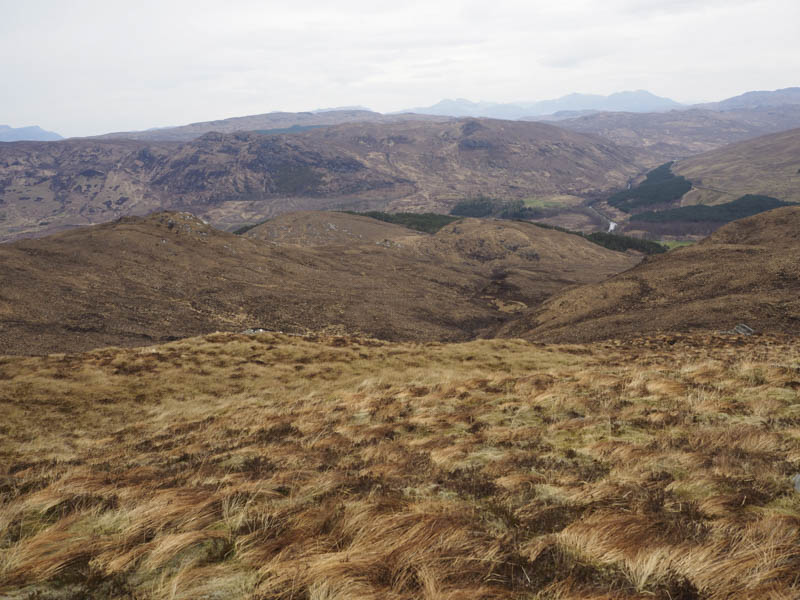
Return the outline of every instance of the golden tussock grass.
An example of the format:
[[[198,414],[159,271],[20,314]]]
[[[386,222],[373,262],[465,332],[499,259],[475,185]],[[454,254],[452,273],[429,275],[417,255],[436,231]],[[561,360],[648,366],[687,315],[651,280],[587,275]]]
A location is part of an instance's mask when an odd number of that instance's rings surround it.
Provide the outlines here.
[[[358,338],[219,334],[143,349],[105,349],[83,354],[0,358],[0,494],[0,596],[15,598],[236,598],[258,600],[638,598],[792,598],[800,596],[800,497],[789,480],[800,468],[800,353],[796,344],[762,336],[731,346],[726,337],[688,336],[661,343],[545,347],[517,340],[491,340],[457,344],[393,344]]]

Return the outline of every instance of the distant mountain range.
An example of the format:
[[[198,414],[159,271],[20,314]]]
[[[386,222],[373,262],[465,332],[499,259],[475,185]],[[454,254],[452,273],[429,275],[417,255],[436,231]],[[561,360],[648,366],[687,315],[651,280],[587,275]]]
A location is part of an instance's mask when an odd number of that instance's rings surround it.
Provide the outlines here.
[[[787,105],[796,105],[800,104],[800,87],[792,87],[769,91],[751,91],[719,102],[694,105],[696,107],[719,111],[724,111],[744,109],[751,109],[773,107]]]
[[[550,120],[534,118],[543,115],[555,115],[557,120],[605,111],[652,112],[661,112],[685,107],[674,101],[641,90],[617,93],[606,96],[583,94],[571,94],[558,99],[510,104],[483,102],[473,102],[463,99],[442,101],[433,106],[388,114],[374,112],[359,106],[331,108],[298,113],[276,112],[195,123],[180,126],[128,132],[115,132],[93,137],[97,139],[132,139],[151,142],[174,141],[184,142],[196,139],[209,132],[230,133],[238,131],[249,131],[261,133],[293,133],[316,127],[325,127],[352,122],[387,123],[416,120],[443,121],[453,118],[482,117],[506,120]]]
[[[483,117],[514,120],[519,119],[531,120],[535,117],[548,117],[548,121],[576,117],[601,112],[656,113],[675,110],[700,109],[715,111],[747,110],[800,104],[800,86],[770,91],[752,91],[717,102],[685,105],[664,97],[657,96],[644,90],[618,92],[607,96],[575,93],[555,99],[532,102],[500,103],[492,102],[475,102],[464,99],[446,99],[428,107],[417,107],[402,112],[431,115],[459,117]]]
[[[532,102],[504,103],[484,102],[473,102],[465,99],[443,100],[433,106],[413,108],[403,112],[444,116],[467,117],[483,117],[505,119],[517,119],[536,116],[549,115],[563,111],[569,111],[574,117],[576,112],[595,111],[658,112],[681,108],[683,105],[671,99],[657,96],[645,90],[616,92],[608,96],[574,93],[555,99]]]
[[[679,127],[692,139],[688,145],[675,141],[676,134],[671,131],[663,141],[659,132],[654,138],[650,130],[645,137],[634,141],[632,145],[649,148],[662,142],[666,144],[658,154],[671,158],[680,157],[718,147],[723,143],[796,127],[794,112],[787,116],[766,113],[773,109],[783,111],[800,105],[800,88],[787,88],[770,92],[751,92],[716,103],[692,105],[685,105],[643,90],[619,92],[608,96],[575,93],[553,100],[513,103],[474,102],[464,99],[444,100],[430,107],[416,108],[403,112],[383,114],[357,106],[318,109],[310,112],[275,112],[138,131],[110,133],[94,137],[98,139],[131,139],[152,142],[188,142],[210,132],[229,133],[244,131],[266,134],[298,133],[309,129],[356,122],[387,123],[416,120],[442,122],[453,118],[480,117],[508,120],[556,121],[560,125],[567,120],[600,115],[599,123],[582,122],[568,128],[600,135],[610,127],[616,130],[612,138],[628,134],[609,122],[608,115],[629,115],[622,118],[623,123],[633,117],[632,127],[635,137],[654,127],[660,131],[662,122],[693,121],[693,117],[685,119],[668,116],[699,109],[704,112],[759,111],[757,115],[702,116],[699,135],[692,124]],[[710,122],[724,120],[722,134],[706,135]],[[730,137],[724,131],[732,127],[735,131]],[[619,143],[632,143],[628,140],[615,140]]]
[[[7,125],[0,125],[0,142],[29,141],[56,141],[64,138],[57,133],[44,130],[38,126],[33,126],[14,128]]]
[[[523,107],[526,111],[560,109],[557,126],[538,122],[549,118],[505,120],[404,113],[388,115],[358,109],[295,113],[269,113],[146,131],[53,142],[29,141],[0,145],[0,242],[162,209],[189,210],[228,230],[298,208],[447,212],[461,200],[483,194],[508,201],[522,201],[541,211],[558,211],[552,224],[586,230],[596,227],[599,216],[580,204],[615,190],[657,165],[677,159],[674,173],[686,176],[695,186],[683,203],[720,204],[747,194],[766,195],[785,201],[797,201],[798,154],[797,137],[800,126],[800,87],[766,92],[751,92],[710,105],[652,112],[617,111],[636,108],[673,102],[642,91],[602,97],[576,94]],[[789,130],[789,134],[741,145],[742,141]],[[688,162],[686,158],[716,150],[733,143],[741,144]],[[438,104],[455,113],[460,101]],[[624,229],[625,217],[608,213]],[[2,133],[20,132],[4,125]],[[485,109],[489,103],[468,103]]]
[[[143,131],[117,132],[94,136],[93,139],[128,139],[152,142],[187,142],[198,138],[209,132],[228,133],[243,131],[267,134],[295,133],[312,128],[323,127],[355,122],[366,123],[376,122],[385,123],[414,120],[421,121],[443,121],[449,118],[426,115],[408,114],[384,115],[367,109],[342,107],[330,109],[319,109],[312,112],[275,112],[188,124],[181,126],[152,129]]]
[[[360,105],[354,105],[350,106],[345,106],[322,108],[317,109],[310,111],[315,114],[332,112],[347,111],[363,111],[372,113],[373,112],[370,108]]]
[[[544,123],[468,119],[460,120],[423,117],[415,121],[343,123],[292,134],[262,135],[256,132],[210,133],[184,144],[121,139],[72,139],[57,143],[27,142],[0,147],[0,241],[167,208],[193,211],[217,226],[232,228],[296,209],[338,209],[448,212],[458,201],[484,194],[515,201],[535,197],[540,201],[576,202],[584,195],[616,189],[654,163],[636,149],[621,148],[601,138],[572,132]]]

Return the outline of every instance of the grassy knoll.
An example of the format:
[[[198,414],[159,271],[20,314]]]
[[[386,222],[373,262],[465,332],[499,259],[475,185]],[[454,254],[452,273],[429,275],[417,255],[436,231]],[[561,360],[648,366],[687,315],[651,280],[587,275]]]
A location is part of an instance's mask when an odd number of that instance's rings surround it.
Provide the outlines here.
[[[0,596],[18,598],[454,599],[459,598],[791,598],[800,594],[800,498],[788,480],[800,467],[800,352],[796,344],[772,338],[662,337],[619,343],[547,347],[516,340],[479,341],[461,344],[396,344],[346,337],[301,338],[267,333],[254,336],[219,334],[139,349],[102,349],[83,354],[0,358]]]

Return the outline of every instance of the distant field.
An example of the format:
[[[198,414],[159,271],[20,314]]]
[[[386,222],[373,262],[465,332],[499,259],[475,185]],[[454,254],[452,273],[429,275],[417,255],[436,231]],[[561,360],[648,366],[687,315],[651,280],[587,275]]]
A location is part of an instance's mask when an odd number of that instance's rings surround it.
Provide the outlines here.
[[[690,241],[663,240],[658,242],[670,249],[681,247],[690,246],[696,242]]]
[[[583,199],[576,196],[566,195],[556,195],[552,196],[541,196],[526,198],[523,201],[525,207],[530,208],[537,208],[546,209],[572,207],[579,205],[583,202]]]

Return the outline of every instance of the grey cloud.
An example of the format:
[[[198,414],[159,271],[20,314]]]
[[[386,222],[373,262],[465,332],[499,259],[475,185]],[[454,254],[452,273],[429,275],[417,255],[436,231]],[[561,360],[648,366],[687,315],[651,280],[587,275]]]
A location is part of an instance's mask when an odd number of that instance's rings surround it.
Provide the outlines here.
[[[558,56],[545,57],[538,62],[543,66],[558,69],[573,69],[586,64],[586,63],[594,58],[580,55],[564,55]]]
[[[694,13],[717,9],[729,10],[759,3],[764,0],[737,0],[735,5],[729,0],[623,0],[618,7],[621,12],[636,16],[657,15],[667,15],[674,16],[686,13]]]

